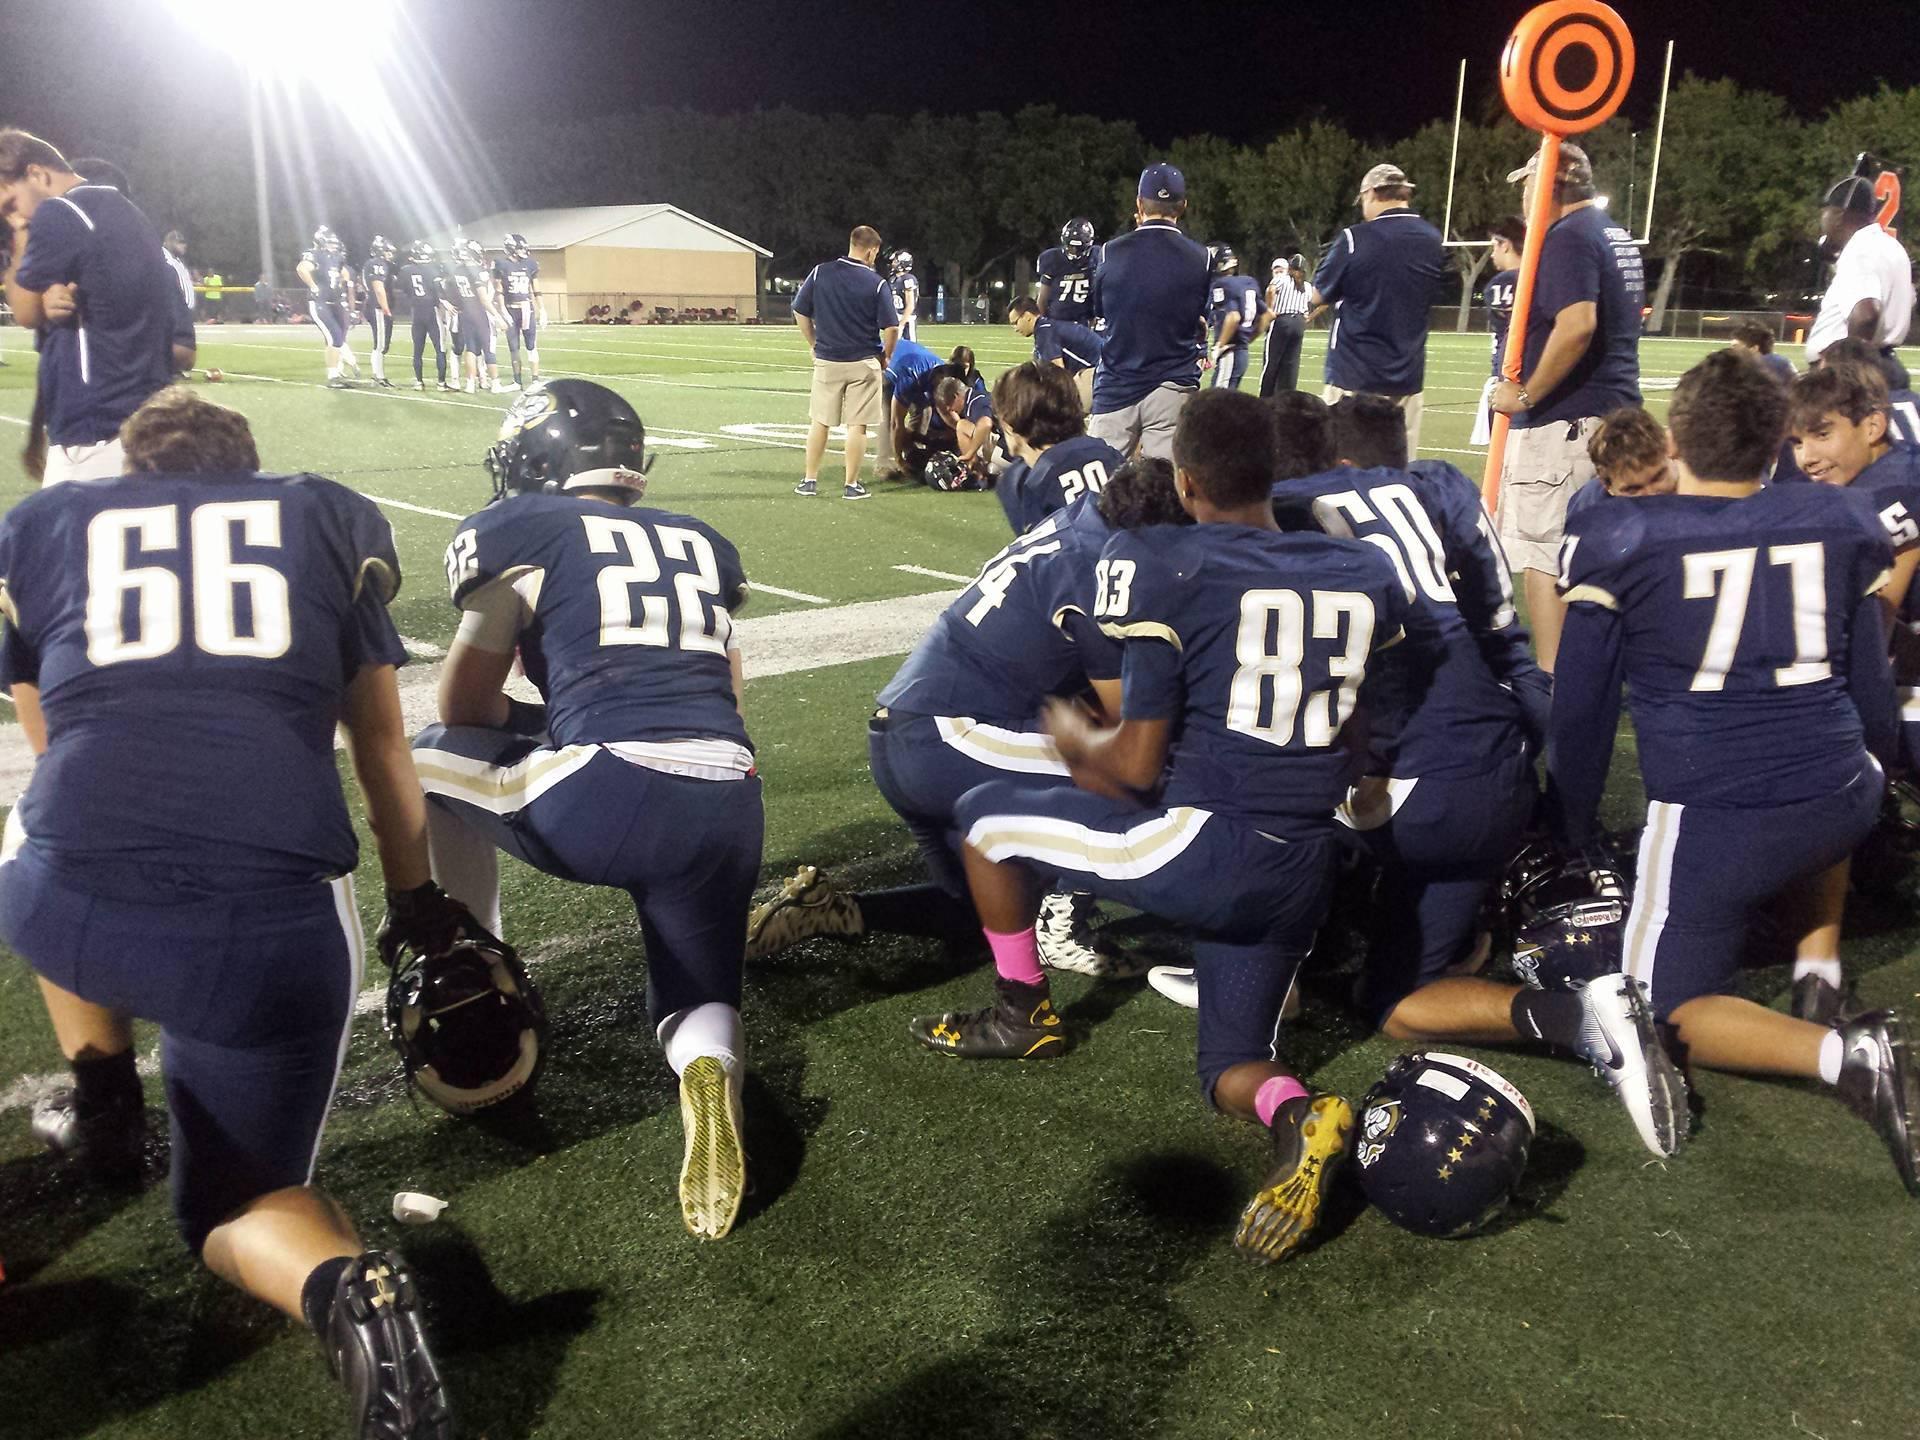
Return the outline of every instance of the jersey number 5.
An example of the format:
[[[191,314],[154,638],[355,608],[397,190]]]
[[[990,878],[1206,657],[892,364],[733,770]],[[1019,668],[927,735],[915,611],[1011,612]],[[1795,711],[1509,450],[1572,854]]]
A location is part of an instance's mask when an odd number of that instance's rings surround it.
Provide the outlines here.
[[[244,545],[264,549],[281,547],[281,514],[278,500],[213,502],[193,509],[186,520],[190,537],[193,634],[196,649],[215,656],[273,659],[285,654],[292,642],[288,579],[269,565],[234,561],[234,527],[238,525]],[[88,661],[97,666],[157,658],[177,650],[183,639],[182,580],[166,566],[137,563],[142,557],[180,549],[180,506],[102,511],[89,522],[86,624]],[[242,634],[242,610],[248,618]]]

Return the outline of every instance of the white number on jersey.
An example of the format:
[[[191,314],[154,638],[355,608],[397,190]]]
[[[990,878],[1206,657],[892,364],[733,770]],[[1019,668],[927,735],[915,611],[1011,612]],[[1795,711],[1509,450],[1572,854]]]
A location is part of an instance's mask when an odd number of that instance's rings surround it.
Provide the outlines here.
[[[1095,617],[1124,615],[1129,608],[1131,583],[1136,571],[1136,562],[1127,559],[1103,560],[1096,563]]]
[[[1077,304],[1086,304],[1090,298],[1090,277],[1085,275],[1069,275],[1053,283],[1055,301],[1062,301]]]
[[[1688,599],[1713,599],[1715,604],[1704,653],[1689,688],[1697,692],[1719,692],[1735,660],[1753,586],[1758,553],[1756,546],[1733,550],[1692,553],[1683,556],[1683,596]],[[1818,541],[1768,547],[1768,563],[1789,571],[1796,661],[1774,669],[1774,685],[1784,687],[1823,681],[1832,675],[1827,646],[1824,548]]]
[[[1372,492],[1380,513],[1376,514],[1357,492],[1350,491],[1316,498],[1314,505],[1315,518],[1330,534],[1352,536],[1354,530],[1341,517],[1358,525],[1384,519],[1396,538],[1376,533],[1359,537],[1383,550],[1394,562],[1409,600],[1423,594],[1433,602],[1454,604],[1456,596],[1446,571],[1444,547],[1428,515],[1409,486],[1396,484],[1380,487]]]
[[[1910,400],[1892,402],[1891,428],[1894,439],[1911,444],[1920,444],[1920,404]]]
[[[210,655],[270,659],[284,655],[291,644],[290,594],[286,577],[268,565],[233,561],[233,526],[240,526],[242,544],[263,548],[281,548],[280,504],[273,500],[215,502],[195,508],[187,518],[192,547],[191,582],[195,647]],[[180,511],[176,505],[100,512],[89,524],[86,623],[88,661],[99,666],[169,655],[182,641],[183,597],[179,578],[163,566],[128,564],[130,539],[136,556],[179,549]],[[134,633],[128,634],[124,619],[130,596],[138,613]],[[250,628],[242,634],[238,618],[243,597]]]
[[[1331,687],[1304,694],[1303,664],[1306,653],[1306,603],[1297,591],[1264,588],[1243,594],[1236,644],[1237,669],[1232,680],[1226,720],[1227,728],[1280,747],[1291,744],[1298,724],[1301,744],[1313,749],[1331,746],[1353,710],[1357,688],[1363,677],[1377,618],[1372,600],[1362,593],[1312,590],[1312,639],[1339,642],[1341,648],[1327,659]]]
[[[596,577],[601,607],[600,644],[666,647],[676,643],[668,627],[668,599],[663,592],[640,596],[640,621],[634,622],[632,586],[658,586],[663,576],[660,561],[646,528],[637,521],[598,515],[581,516],[592,554],[624,555],[629,563],[606,565]],[[703,597],[718,597],[720,589],[716,557],[706,536],[683,527],[661,526],[658,531],[661,550],[669,559],[688,561],[696,568],[675,575],[673,585],[680,621],[676,646],[683,650],[724,654],[731,631],[731,615],[716,604],[710,611]]]
[[[1879,511],[1879,518],[1887,532],[1890,541],[1896,551],[1905,549],[1920,541],[1920,525],[1916,523],[1903,503],[1895,502]]]
[[[1085,493],[1100,494],[1110,476],[1103,461],[1096,459],[1087,462],[1078,468],[1061,473],[1057,478],[1065,501],[1070,504]]]
[[[1054,553],[1060,550],[1062,542],[1057,536],[1057,523],[1052,515],[988,560],[973,584],[980,596],[964,616],[969,624],[977,627],[995,610],[1003,604],[1011,586],[1023,567],[1041,555]]]

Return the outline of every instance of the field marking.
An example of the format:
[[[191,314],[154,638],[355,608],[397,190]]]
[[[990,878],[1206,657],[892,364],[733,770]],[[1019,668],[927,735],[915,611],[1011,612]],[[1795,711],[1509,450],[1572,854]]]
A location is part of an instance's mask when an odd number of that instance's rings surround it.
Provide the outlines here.
[[[948,580],[964,585],[970,585],[978,577],[965,575],[908,564],[896,564],[892,568],[897,571],[930,578]]]
[[[828,598],[787,589],[755,580],[749,580],[751,591],[766,593],[811,604],[822,605],[831,603]]]
[[[459,521],[468,517],[459,513],[451,512],[360,491],[364,497],[381,505],[405,511],[453,521]]]

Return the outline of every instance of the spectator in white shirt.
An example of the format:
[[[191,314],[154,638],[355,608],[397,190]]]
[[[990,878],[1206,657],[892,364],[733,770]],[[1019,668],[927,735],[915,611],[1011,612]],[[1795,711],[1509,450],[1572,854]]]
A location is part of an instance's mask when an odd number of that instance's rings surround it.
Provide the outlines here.
[[[1863,176],[1851,176],[1832,187],[1825,197],[1820,214],[1822,250],[1836,256],[1834,274],[1806,342],[1807,360],[1812,364],[1833,342],[1847,337],[1860,338],[1888,354],[1907,337],[1914,299],[1911,261],[1901,243],[1877,223],[1872,181]]]

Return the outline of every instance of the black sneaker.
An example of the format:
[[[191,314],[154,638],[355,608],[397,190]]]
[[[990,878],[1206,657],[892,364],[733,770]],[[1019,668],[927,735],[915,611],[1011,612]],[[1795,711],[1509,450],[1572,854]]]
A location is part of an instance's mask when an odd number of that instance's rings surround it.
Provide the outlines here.
[[[1275,1113],[1271,1131],[1274,1154],[1273,1167],[1243,1211],[1233,1242],[1242,1255],[1264,1265],[1288,1258],[1302,1245],[1316,1224],[1336,1171],[1346,1154],[1354,1120],[1350,1103],[1337,1093],[1316,1091],[1287,1101]]]
[[[73,1086],[56,1089],[32,1108],[31,1133],[53,1153],[70,1158],[101,1183],[126,1184],[137,1182],[141,1174],[146,1129],[144,1103],[117,1104],[83,1116]]]
[[[376,378],[375,384],[381,388],[397,388],[394,383],[388,378],[383,376]]]
[[[1793,1017],[1829,1027],[1837,1025],[1850,1006],[1846,991],[1829,983],[1819,975],[1810,973],[1793,981],[1789,1012]]]
[[[995,979],[996,1004],[982,1010],[918,1017],[910,1022],[910,1032],[917,1041],[931,1049],[962,1058],[1049,1058],[1065,1054],[1069,1046],[1068,1032],[1052,1005],[1047,985],[1029,986],[1002,979]]]
[[[453,1433],[450,1408],[438,1368],[425,1340],[412,1273],[396,1253],[372,1250],[356,1258],[338,1280],[324,1343],[331,1372],[347,1388],[352,1408],[352,1435],[358,1440],[451,1440]]]
[[[1842,1101],[1869,1123],[1887,1144],[1901,1178],[1909,1193],[1920,1198],[1920,1131],[1916,1130],[1915,1115],[1920,1106],[1904,1022],[1890,1010],[1867,1012],[1838,1027],[1843,1043],[1842,1070],[1836,1087]]]

